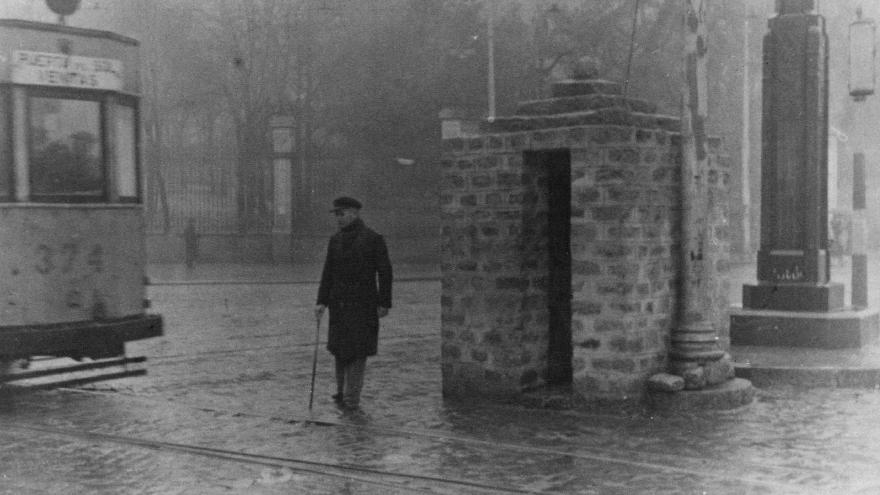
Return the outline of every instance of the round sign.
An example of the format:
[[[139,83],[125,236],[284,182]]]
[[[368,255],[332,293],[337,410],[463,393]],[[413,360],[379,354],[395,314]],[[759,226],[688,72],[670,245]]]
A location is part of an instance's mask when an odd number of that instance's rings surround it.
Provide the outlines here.
[[[73,14],[78,8],[81,0],[46,0],[47,6],[55,13],[62,16],[67,16]]]

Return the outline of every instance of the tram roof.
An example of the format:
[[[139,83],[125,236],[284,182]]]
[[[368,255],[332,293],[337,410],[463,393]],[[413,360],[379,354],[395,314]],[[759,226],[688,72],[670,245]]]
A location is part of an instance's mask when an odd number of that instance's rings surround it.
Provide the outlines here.
[[[14,28],[43,31],[94,38],[101,38],[135,46],[141,44],[136,39],[108,31],[57,24],[46,23],[17,19],[8,19],[0,18],[0,28]]]
[[[140,82],[138,52],[140,43],[135,39],[107,31],[16,19],[0,19],[0,82],[32,86],[62,87],[86,90],[107,90],[130,94],[139,94]]]

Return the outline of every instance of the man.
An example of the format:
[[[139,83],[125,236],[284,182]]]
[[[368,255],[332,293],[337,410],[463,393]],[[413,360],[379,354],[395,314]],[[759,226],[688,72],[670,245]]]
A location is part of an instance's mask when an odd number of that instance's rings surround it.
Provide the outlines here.
[[[377,353],[379,319],[387,315],[391,306],[392,284],[392,269],[384,238],[366,226],[359,216],[361,202],[349,197],[339,197],[333,201],[333,209],[339,230],[329,241],[326,258],[322,273],[315,312],[319,323],[325,310],[329,307],[328,351],[335,356],[337,393],[333,398],[343,409],[358,409],[363,382],[366,358]]]
[[[198,235],[196,231],[195,222],[194,218],[189,218],[184,233],[185,255],[185,261],[187,269],[191,269],[194,267],[198,254]]]

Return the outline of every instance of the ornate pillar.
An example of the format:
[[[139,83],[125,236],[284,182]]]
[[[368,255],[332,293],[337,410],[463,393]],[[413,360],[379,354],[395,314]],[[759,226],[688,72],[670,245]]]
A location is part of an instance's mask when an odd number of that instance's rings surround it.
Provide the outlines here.
[[[829,271],[827,217],[828,61],[828,45],[824,18],[814,12],[814,0],[777,0],[777,16],[769,20],[769,31],[764,39],[761,240],[758,256],[757,284],[743,286],[743,304],[744,308],[792,311],[830,311],[844,306],[844,285],[830,282]]]
[[[858,348],[878,340],[879,321],[877,310],[845,307],[843,284],[830,282],[828,249],[827,158],[828,136],[828,44],[824,19],[815,12],[814,0],[776,0],[777,15],[769,21],[769,31],[764,40],[761,241],[757,262],[757,284],[743,286],[743,309],[731,309],[731,341],[732,345],[823,348],[827,349]]]

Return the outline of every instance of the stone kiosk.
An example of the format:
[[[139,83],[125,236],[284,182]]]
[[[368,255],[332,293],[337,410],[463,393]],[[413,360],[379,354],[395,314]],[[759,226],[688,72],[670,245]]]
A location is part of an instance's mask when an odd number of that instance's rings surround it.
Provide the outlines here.
[[[761,235],[756,284],[743,286],[743,308],[731,312],[731,342],[736,345],[779,346],[825,348],[855,348],[877,339],[878,319],[876,311],[845,307],[843,284],[830,282],[828,247],[827,163],[828,113],[828,42],[823,18],[815,13],[813,0],[783,0],[777,2],[777,16],[769,20],[769,31],[764,40],[761,224]]]
[[[681,185],[681,151],[678,118],[658,114],[654,104],[621,96],[620,85],[607,81],[577,78],[553,84],[551,99],[521,103],[515,116],[482,122],[470,129],[459,122],[444,121],[442,168],[442,360],[443,390],[445,396],[510,398],[543,386],[563,386],[588,399],[640,399],[650,376],[665,370],[677,305]],[[711,142],[706,182],[713,213],[709,218],[715,270],[726,271],[729,244],[726,235],[729,172],[716,140]],[[722,345],[727,345],[727,300],[723,274],[713,273],[704,289]]]

